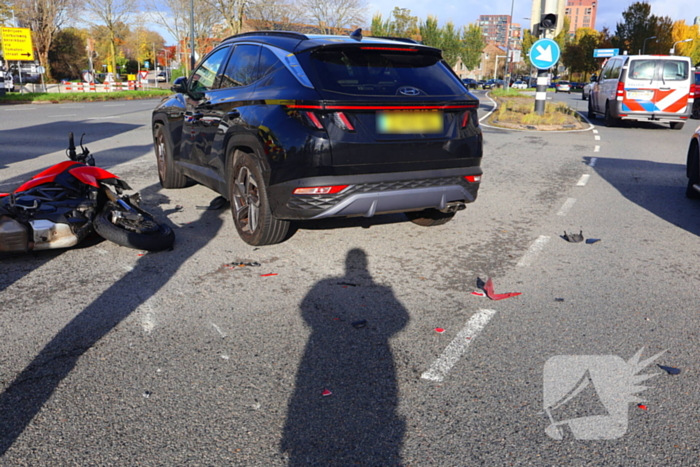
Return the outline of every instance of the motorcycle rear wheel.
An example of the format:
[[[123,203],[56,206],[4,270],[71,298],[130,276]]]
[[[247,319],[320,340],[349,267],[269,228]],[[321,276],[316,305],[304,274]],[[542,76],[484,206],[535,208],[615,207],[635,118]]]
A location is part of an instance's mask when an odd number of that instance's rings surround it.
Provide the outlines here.
[[[104,209],[98,214],[93,223],[96,233],[102,237],[119,245],[135,249],[150,251],[160,251],[172,247],[175,237],[174,233],[169,226],[157,223],[150,214],[137,207],[132,205],[143,217],[142,222],[121,221],[113,222],[113,212],[125,210],[114,203],[107,203]]]

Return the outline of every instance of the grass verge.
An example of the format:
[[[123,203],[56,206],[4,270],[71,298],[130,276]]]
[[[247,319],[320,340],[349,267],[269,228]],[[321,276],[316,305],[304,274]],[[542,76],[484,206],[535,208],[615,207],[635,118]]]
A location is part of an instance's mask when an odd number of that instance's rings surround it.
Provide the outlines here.
[[[163,97],[172,94],[172,90],[152,89],[150,90],[128,91],[102,92],[77,92],[55,93],[9,93],[4,96],[0,96],[0,104],[5,103],[12,103],[21,102],[32,103],[45,102],[49,103],[60,102],[87,102],[98,101],[121,100],[148,99]]]
[[[542,130],[546,131],[567,130],[585,128],[584,122],[579,115],[564,102],[546,102],[543,116],[536,113],[534,109],[535,103],[534,98],[523,94],[517,90],[509,89],[497,89],[491,93],[498,104],[498,109],[490,116],[489,123],[495,126],[509,128]]]

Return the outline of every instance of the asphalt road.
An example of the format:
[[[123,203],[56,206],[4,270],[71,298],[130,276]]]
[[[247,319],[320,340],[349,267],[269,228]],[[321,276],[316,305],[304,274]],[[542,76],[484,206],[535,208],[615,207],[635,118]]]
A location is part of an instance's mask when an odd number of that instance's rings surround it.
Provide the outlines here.
[[[485,126],[484,177],[477,201],[444,226],[422,229],[399,215],[301,224],[289,241],[256,249],[239,240],[228,211],[203,210],[217,194],[199,186],[174,191],[159,188],[148,120],[156,101],[0,107],[0,190],[10,190],[32,174],[63,159],[68,131],[83,134],[99,165],[115,172],[143,194],[146,207],[177,230],[174,251],[149,254],[94,240],[71,250],[33,253],[0,260],[0,465],[295,466],[327,465],[486,466],[700,466],[700,417],[698,365],[698,327],[700,205],[684,198],[686,151],[695,120],[678,132],[653,123],[607,128],[598,119],[588,131],[553,133],[502,130]],[[492,278],[496,293],[517,292],[521,295],[497,301],[474,295],[478,280]],[[561,238],[565,231],[601,240],[595,243],[570,243]],[[549,96],[585,110],[579,94]],[[230,268],[227,264],[254,261],[262,266]],[[676,376],[662,371],[656,364],[682,369]],[[492,103],[479,91],[484,116]]]

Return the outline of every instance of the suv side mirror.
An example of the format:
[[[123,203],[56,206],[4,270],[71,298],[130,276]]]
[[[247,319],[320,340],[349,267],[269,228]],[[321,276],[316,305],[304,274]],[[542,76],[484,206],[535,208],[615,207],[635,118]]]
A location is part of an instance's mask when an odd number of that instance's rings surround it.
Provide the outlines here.
[[[593,82],[597,82],[597,75],[593,74],[595,75],[591,75],[590,81]]]
[[[187,78],[183,76],[177,78],[176,79],[171,87],[171,91],[175,93],[186,93],[187,89]]]

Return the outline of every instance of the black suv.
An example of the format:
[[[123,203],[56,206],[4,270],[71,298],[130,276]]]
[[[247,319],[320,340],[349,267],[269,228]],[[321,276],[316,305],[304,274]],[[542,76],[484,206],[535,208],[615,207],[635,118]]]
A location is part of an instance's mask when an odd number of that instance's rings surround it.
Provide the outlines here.
[[[441,51],[409,40],[363,37],[359,30],[348,36],[305,35],[293,32],[261,31],[241,34],[226,39],[201,61],[189,78],[178,78],[171,89],[176,93],[164,99],[153,111],[152,126],[160,181],[164,188],[181,188],[196,180],[224,196],[231,202],[234,223],[242,239],[250,245],[276,244],[286,238],[290,221],[332,217],[371,216],[386,213],[404,212],[411,221],[424,226],[443,224],[476,198],[481,177],[482,137],[477,114],[478,100],[470,93],[441,57]]]

